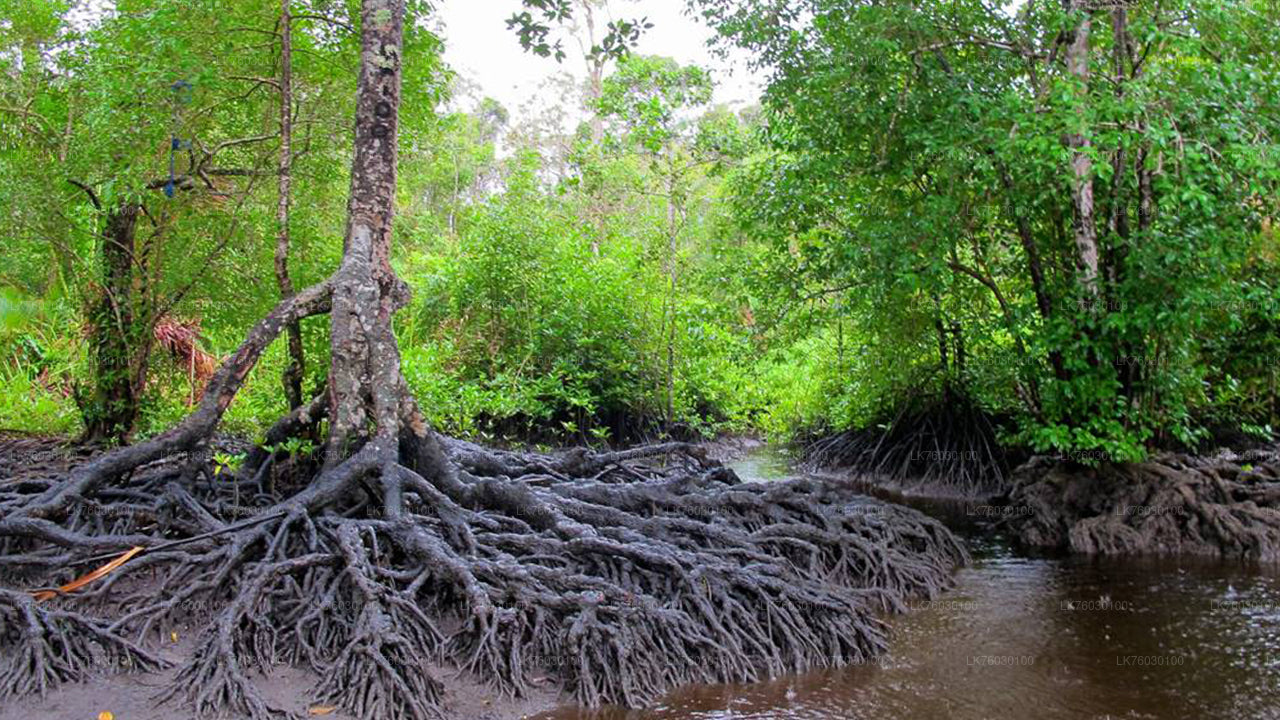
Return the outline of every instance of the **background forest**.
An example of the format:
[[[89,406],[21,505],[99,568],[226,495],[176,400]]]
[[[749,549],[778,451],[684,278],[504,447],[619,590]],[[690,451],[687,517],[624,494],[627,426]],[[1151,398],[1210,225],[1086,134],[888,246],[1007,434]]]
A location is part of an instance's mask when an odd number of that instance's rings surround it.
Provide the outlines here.
[[[760,106],[737,112],[712,104],[712,75],[661,57],[586,52],[586,84],[566,89],[563,106],[583,118],[570,133],[526,117],[522,121],[446,68],[427,4],[411,3],[406,30],[395,267],[413,289],[413,303],[395,318],[405,375],[428,418],[446,433],[500,442],[617,444],[645,437],[761,433],[780,440],[888,426],[903,417],[981,418],[1003,446],[1137,460],[1155,448],[1270,439],[1280,425],[1280,244],[1274,228],[1279,192],[1280,69],[1274,62],[1274,1],[1136,3],[1099,9],[1053,2],[998,9],[979,2],[936,4],[699,0],[690,6],[730,44],[747,48],[770,81]],[[186,414],[210,369],[281,296],[327,275],[340,259],[350,158],[353,78],[359,49],[352,2],[292,2],[292,31],[282,34],[277,3],[121,1],[98,17],[56,0],[0,1],[0,428],[122,441],[155,434]],[[270,350],[226,417],[233,432],[253,434],[324,382],[329,325],[314,319]],[[601,0],[577,0],[579,24],[559,29],[592,45],[609,12]]]

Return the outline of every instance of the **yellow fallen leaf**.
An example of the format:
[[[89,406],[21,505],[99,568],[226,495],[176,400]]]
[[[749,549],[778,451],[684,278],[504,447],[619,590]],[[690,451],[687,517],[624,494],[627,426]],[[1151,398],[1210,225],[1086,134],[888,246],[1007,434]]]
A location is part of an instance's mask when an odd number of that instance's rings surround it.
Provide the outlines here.
[[[177,643],[178,641],[178,634],[175,632],[171,632],[171,638],[172,642]]]
[[[317,716],[327,715],[333,712],[337,707],[330,705],[313,705],[308,710],[308,715]]]
[[[108,711],[101,711],[98,716],[98,720],[114,720],[114,716],[112,712]]]
[[[107,575],[118,568],[145,548],[141,546],[135,546],[99,568],[55,590],[42,590],[31,593],[37,601],[41,602],[51,599],[62,593],[70,593],[98,579]]]

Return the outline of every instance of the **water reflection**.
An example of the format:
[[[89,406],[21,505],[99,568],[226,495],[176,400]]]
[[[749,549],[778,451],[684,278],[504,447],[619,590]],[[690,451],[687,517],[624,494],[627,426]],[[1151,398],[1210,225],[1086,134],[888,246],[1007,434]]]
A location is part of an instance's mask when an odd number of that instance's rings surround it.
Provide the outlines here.
[[[1041,718],[1047,720],[1200,718],[1229,720],[1280,720],[1280,574],[1273,569],[1186,560],[1098,561],[1076,558],[1033,558],[1020,555],[953,507],[941,514],[968,536],[976,563],[958,572],[956,589],[937,601],[919,604],[909,616],[895,618],[892,650],[875,665],[814,673],[751,685],[696,686],[677,691],[652,708],[640,711],[565,709],[542,715],[537,720],[764,720],[942,718],[961,720]],[[748,479],[775,479],[778,474],[778,457],[751,457],[736,467]]]

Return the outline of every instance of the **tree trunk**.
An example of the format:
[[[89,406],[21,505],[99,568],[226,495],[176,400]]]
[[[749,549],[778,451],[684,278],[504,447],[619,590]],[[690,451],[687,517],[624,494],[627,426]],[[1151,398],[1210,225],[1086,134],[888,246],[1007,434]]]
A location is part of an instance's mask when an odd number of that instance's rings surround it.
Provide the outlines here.
[[[1001,183],[1006,192],[1009,208],[1012,215],[1021,245],[1027,257],[1028,272],[1040,317],[1045,321],[1049,321],[1053,313],[1053,307],[1048,288],[1039,249],[1031,224],[1019,209],[1012,176],[1007,167],[997,161]],[[1061,352],[1053,349],[1049,354],[1049,360],[1055,376],[1058,380],[1066,380],[1068,375]]]
[[[370,434],[372,422],[380,447],[394,441],[398,425],[401,385],[398,350],[391,328],[391,314],[408,302],[408,289],[389,265],[396,179],[398,109],[400,100],[401,40],[404,0],[366,0],[362,8],[362,50],[357,93],[355,140],[343,261],[335,276],[331,316],[330,435],[326,452],[326,467],[331,467],[376,436]]]
[[[1072,178],[1072,196],[1074,215],[1074,231],[1079,277],[1086,299],[1095,304],[1098,299],[1099,254],[1094,214],[1093,171],[1090,154],[1091,142],[1084,126],[1088,121],[1087,107],[1089,87],[1089,59],[1091,18],[1085,0],[1070,0],[1072,12],[1082,13],[1067,50],[1066,63],[1068,72],[1076,83],[1076,131],[1069,135],[1068,144],[1073,150],[1071,162]]]
[[[596,32],[595,0],[578,0],[587,30],[586,44],[582,44],[587,75],[586,99],[585,108],[590,114],[589,126],[593,146],[599,147],[603,140],[604,134],[603,118],[597,104],[603,93],[603,74],[609,56],[592,52],[597,43]],[[600,206],[598,197],[592,197],[588,204],[588,211],[594,231],[590,244],[592,256],[599,257],[601,249],[601,239],[604,235],[606,214]],[[603,187],[597,186],[593,194],[597,195],[602,192]]]
[[[939,368],[945,381],[950,369],[950,364],[948,356],[948,341],[945,318],[941,305],[940,298],[936,292],[931,294],[934,308],[934,323],[937,339],[939,358]]]
[[[674,420],[674,375],[675,353],[676,295],[678,280],[676,261],[677,237],[676,179],[673,171],[668,177],[667,190],[667,264],[668,279],[667,299],[664,304],[666,356],[664,379],[665,383],[665,403],[664,432],[669,436]]]
[[[1017,197],[1012,175],[1004,164],[997,161],[1001,184],[1006,192],[1010,214],[1012,215],[1019,239],[1027,258],[1028,271],[1039,312],[1042,319],[1049,320],[1052,314],[1052,303],[1048,290],[1039,249],[1030,222],[1022,213],[1017,203]]]
[[[147,345],[139,328],[143,319],[136,317],[134,291],[135,236],[140,205],[124,204],[113,209],[108,215],[101,239],[102,288],[90,315],[91,332],[90,341],[95,362],[94,386],[89,397],[81,402],[85,429],[82,439],[87,442],[125,443],[133,432],[140,408],[142,384],[138,379],[146,377]]]
[[[595,8],[592,0],[579,0],[579,5],[582,11],[587,31],[587,41],[583,49],[587,73],[587,93],[588,105],[587,110],[591,112],[590,127],[592,143],[597,145],[603,140],[603,119],[595,104],[603,95],[603,74],[607,56],[603,54],[596,54],[592,52],[596,44],[596,27]]]
[[[282,300],[293,296],[294,291],[288,268],[290,240],[291,171],[292,167],[292,114],[291,21],[290,0],[281,0],[280,36],[281,40],[280,109],[280,135],[277,219],[277,238],[274,261],[275,273]],[[289,360],[282,379],[290,410],[300,407],[304,401],[302,387],[305,370],[305,362],[299,321],[293,321],[287,327]]]

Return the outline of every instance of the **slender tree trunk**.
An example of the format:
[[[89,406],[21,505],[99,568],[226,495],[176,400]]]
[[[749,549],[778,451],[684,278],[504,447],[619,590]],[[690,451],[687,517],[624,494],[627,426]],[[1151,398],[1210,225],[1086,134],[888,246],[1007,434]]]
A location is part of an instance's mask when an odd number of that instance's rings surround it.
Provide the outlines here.
[[[1005,190],[1019,239],[1027,258],[1028,272],[1039,313],[1042,319],[1047,322],[1052,318],[1053,307],[1048,288],[1038,245],[1030,222],[1018,207],[1013,179],[1007,167],[997,161],[1001,183]],[[1066,380],[1068,375],[1061,352],[1054,350],[1049,353],[1049,360],[1055,376],[1059,380]]]
[[[450,236],[456,236],[457,231],[456,224],[456,218],[457,210],[460,205],[461,182],[460,173],[460,158],[461,150],[455,147],[453,158],[454,163],[453,184],[452,192],[448,214],[448,227]]]
[[[281,0],[281,19],[280,24],[281,44],[280,105],[280,148],[278,181],[277,236],[274,261],[275,273],[281,297],[287,299],[293,296],[294,291],[288,268],[290,241],[291,174],[292,164],[292,117],[291,20],[290,0]],[[302,386],[305,368],[300,322],[295,320],[287,326],[289,360],[282,379],[290,410],[300,407],[304,401]]]
[[[127,442],[134,429],[140,408],[141,378],[145,378],[146,355],[139,329],[140,319],[135,316],[134,274],[137,222],[141,207],[128,203],[117,206],[109,213],[102,233],[100,255],[103,275],[101,293],[91,312],[91,342],[95,363],[94,386],[88,398],[82,401],[82,413],[85,426],[83,440],[90,442]]]
[[[950,363],[948,355],[948,342],[946,326],[940,299],[937,293],[933,293],[932,297],[934,308],[934,323],[937,340],[939,356],[939,367],[945,379],[950,369]]]
[[[590,125],[591,139],[594,146],[599,146],[603,140],[604,134],[603,118],[596,105],[603,93],[603,77],[607,56],[591,52],[597,43],[596,28],[596,0],[577,0],[587,29],[586,42],[582,46],[587,74],[586,109],[590,114]],[[591,240],[590,246],[593,256],[599,257],[601,248],[600,239],[604,234],[604,217],[605,213],[598,203],[598,198],[592,197],[589,202],[588,210],[595,233]],[[603,189],[596,186],[596,194]]]
[[[1139,200],[1138,207],[1138,229],[1141,234],[1145,234],[1151,227],[1154,215],[1154,194],[1151,173],[1147,166],[1148,153],[1145,147],[1138,152],[1135,165],[1138,181]]]
[[[1073,149],[1071,162],[1072,178],[1072,196],[1074,215],[1074,232],[1079,278],[1087,299],[1096,303],[1098,297],[1099,255],[1095,218],[1092,159],[1090,155],[1091,141],[1084,125],[1088,122],[1087,108],[1090,76],[1089,63],[1091,17],[1085,0],[1070,0],[1070,9],[1082,15],[1068,46],[1066,57],[1067,70],[1077,84],[1076,91],[1077,112],[1076,117],[1077,126],[1068,138],[1068,145]]]
[[[1118,302],[1118,290],[1125,277],[1130,243],[1129,196],[1130,163],[1128,149],[1122,144],[1112,155],[1112,174],[1106,227],[1109,252],[1106,258],[1107,280],[1105,298],[1108,309]],[[1130,57],[1126,7],[1118,4],[1111,8],[1113,47],[1113,79],[1117,101],[1123,101],[1128,80],[1127,64]],[[1120,393],[1136,404],[1138,400],[1135,391],[1145,372],[1133,363],[1126,363],[1117,370],[1121,385]],[[1119,352],[1120,357],[1130,358],[1140,353],[1127,341],[1122,343]]]
[[[842,373],[844,369],[844,343],[843,320],[842,315],[837,315],[837,367]]]
[[[1027,257],[1028,271],[1039,312],[1042,319],[1049,320],[1052,314],[1052,302],[1048,292],[1040,252],[1030,222],[1018,207],[1013,179],[1007,167],[997,161],[1001,183],[1006,192],[1010,209],[1020,242]]]
[[[666,320],[665,415],[664,430],[669,435],[674,419],[674,368],[675,356],[676,294],[678,279],[676,263],[677,234],[676,181],[674,172],[668,176],[667,189],[667,255],[668,289],[665,314]]]
[[[1128,197],[1126,191],[1126,182],[1129,178],[1128,153],[1122,145],[1114,154],[1110,204],[1107,228],[1118,248],[1116,253],[1117,261],[1111,271],[1118,280],[1126,251],[1129,229]],[[1128,54],[1127,9],[1120,4],[1112,8],[1113,50],[1113,71],[1117,99],[1123,99],[1128,79],[1127,64]]]
[[[591,113],[590,127],[592,142],[599,145],[603,138],[603,119],[594,104],[601,98],[603,91],[603,73],[607,57],[590,52],[596,45],[596,27],[595,6],[592,0],[579,0],[579,5],[586,25],[587,35],[585,46],[583,47],[587,73],[587,81],[588,109]]]

